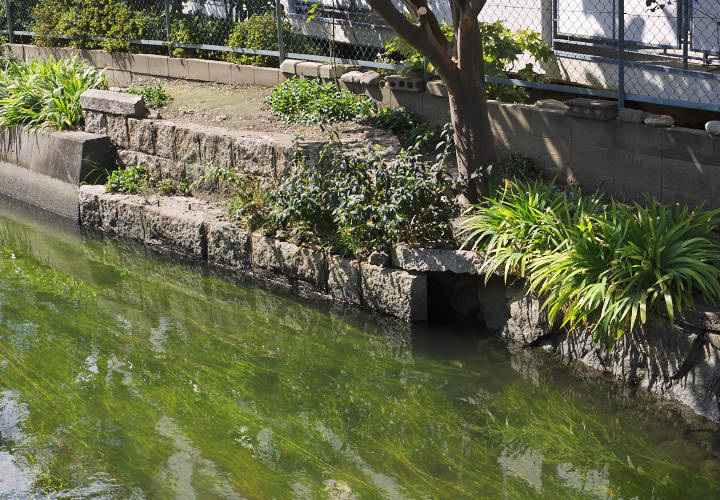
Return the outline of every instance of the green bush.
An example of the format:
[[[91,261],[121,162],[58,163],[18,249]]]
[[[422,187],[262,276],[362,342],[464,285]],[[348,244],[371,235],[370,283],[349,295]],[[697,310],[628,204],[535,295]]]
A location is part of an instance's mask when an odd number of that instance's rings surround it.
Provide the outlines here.
[[[116,192],[128,194],[132,194],[145,191],[147,189],[149,182],[147,173],[144,167],[140,165],[131,165],[126,167],[119,167],[109,175],[106,184],[106,189],[111,192]],[[170,186],[166,186],[161,183],[160,189],[170,188]]]
[[[9,63],[5,70],[0,73],[0,126],[26,125],[33,128],[53,126],[59,130],[72,128],[81,123],[83,118],[80,102],[80,95],[86,90],[91,89],[106,88],[106,78],[94,68],[76,58],[57,61],[50,59],[25,63]]]
[[[507,279],[511,273],[527,279],[530,291],[544,298],[543,308],[547,309],[551,321],[562,316],[562,325],[571,329],[586,324],[606,345],[645,321],[648,310],[664,308],[671,322],[684,307],[692,305],[696,293],[709,303],[717,304],[720,299],[720,242],[716,233],[719,211],[692,211],[678,206],[668,207],[650,197],[645,204],[628,207],[612,201],[605,203],[597,195],[583,197],[579,191],[561,192],[540,183],[531,184],[522,182],[508,185],[484,205],[474,207],[463,222],[469,245],[485,252],[489,277],[494,270],[502,269]]]
[[[66,44],[80,48],[102,48],[110,51],[117,50],[128,50],[131,41],[142,38],[143,29],[150,20],[145,12],[133,12],[124,2],[116,0],[45,0],[37,3],[32,12],[33,30],[36,34],[35,42],[39,45],[53,46]],[[69,41],[53,37],[52,35],[63,35],[71,38]],[[92,40],[91,37],[103,37],[103,41]]]
[[[543,80],[543,76],[536,73],[533,63],[528,63],[522,67],[516,67],[521,56],[526,53],[538,61],[547,61],[552,53],[551,47],[542,42],[540,35],[532,29],[513,31],[504,26],[501,21],[491,23],[479,22],[482,39],[486,76],[507,78],[509,73],[513,73],[520,79],[532,81]],[[422,54],[400,37],[395,37],[386,44],[385,52],[380,59],[386,63],[399,58],[409,73],[423,73],[425,60]],[[525,102],[527,95],[525,89],[519,87],[488,83],[485,88],[491,98],[509,102]],[[443,22],[441,27],[448,40],[452,41],[454,37],[453,25]],[[432,65],[427,70],[432,71]]]
[[[378,128],[389,130],[399,135],[407,132],[417,125],[419,121],[415,113],[402,107],[396,108],[384,107],[386,108],[380,108],[375,112],[369,115],[367,119],[368,123]]]
[[[286,121],[303,124],[320,123],[331,123],[363,118],[369,115],[374,109],[374,104],[370,99],[364,96],[358,96],[346,90],[338,90],[334,84],[323,84],[315,80],[293,78],[282,83],[273,88],[266,100],[274,112],[280,116]]]
[[[199,13],[174,15],[171,25],[171,34],[170,39],[173,44],[183,43],[188,44],[206,44],[215,43],[215,40],[225,40],[232,29],[233,25],[232,20],[224,19]],[[209,58],[221,58],[223,53],[204,50],[185,48],[174,46],[172,54],[176,57]]]
[[[300,161],[276,188],[259,197],[246,190],[245,198],[237,203],[247,215],[252,216],[252,225],[270,230],[289,230],[304,238],[328,245],[341,252],[365,255],[377,249],[388,251],[393,243],[424,244],[449,244],[452,238],[451,220],[456,214],[456,205],[448,196],[451,190],[446,170],[447,149],[434,163],[421,161],[415,151],[402,151],[394,161],[389,161],[375,153],[364,155],[343,154],[342,145],[332,141],[324,150],[318,164],[312,166]]]
[[[413,147],[419,151],[425,153],[434,151],[441,140],[442,128],[439,124],[423,122],[418,118],[416,114],[404,108],[380,108],[369,113],[364,120],[364,122],[378,128],[389,130],[396,134],[404,147]]]
[[[276,16],[274,10],[250,15],[247,19],[236,23],[228,37],[227,44],[230,47],[260,50],[278,50],[278,36]],[[294,52],[308,54],[318,54],[322,53],[319,46],[310,38],[294,33],[288,21],[283,19],[282,25],[284,46],[285,52]],[[273,56],[245,54],[237,52],[229,52],[224,55],[226,60],[239,64],[259,66],[272,66],[277,67],[278,58]]]
[[[132,86],[125,92],[127,93],[141,96],[146,105],[150,107],[157,107],[162,106],[170,102],[172,98],[168,91],[164,88],[160,82],[155,82],[153,83],[139,88]]]

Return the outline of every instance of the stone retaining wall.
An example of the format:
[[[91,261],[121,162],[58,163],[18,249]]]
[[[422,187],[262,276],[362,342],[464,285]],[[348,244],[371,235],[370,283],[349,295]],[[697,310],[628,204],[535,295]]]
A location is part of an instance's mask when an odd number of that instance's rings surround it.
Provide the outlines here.
[[[301,247],[288,242],[271,239],[224,221],[222,210],[195,198],[173,197],[157,197],[150,199],[140,196],[107,193],[104,186],[81,186],[79,193],[80,223],[85,228],[100,230],[109,235],[139,241],[153,247],[159,248],[238,271],[248,271],[283,276],[294,286],[300,285],[343,301],[361,306],[408,321],[422,321],[428,318],[427,277],[421,273],[372,265],[368,263],[343,258],[317,249]]]
[[[82,186],[79,192],[80,222],[83,227],[102,231],[111,236],[136,240],[150,246],[190,257],[240,272],[250,272],[411,322],[433,319],[440,313],[472,319],[481,327],[496,332],[510,344],[542,349],[608,374],[622,382],[685,405],[695,412],[715,421],[720,421],[720,311],[708,308],[689,311],[671,328],[666,318],[651,315],[646,325],[634,334],[619,339],[611,352],[594,342],[592,334],[584,329],[568,333],[557,325],[550,324],[537,298],[526,296],[522,282],[506,285],[501,276],[484,277],[482,256],[473,252],[431,249],[414,249],[401,245],[395,247],[388,267],[344,258],[316,248],[302,247],[285,241],[275,240],[223,220],[223,210],[195,198],[134,196],[107,193],[103,186]]]
[[[81,98],[85,120],[85,130],[92,133],[107,135],[115,149],[118,161],[125,165],[143,165],[153,180],[171,179],[177,182],[191,182],[202,176],[208,167],[220,168],[251,173],[260,177],[279,177],[290,164],[294,152],[293,138],[286,134],[241,131],[217,127],[212,127],[190,123],[180,123],[148,118],[148,113],[140,97],[115,92],[92,90],[84,93]],[[132,101],[140,102],[141,106]]]
[[[522,286],[514,286],[508,294],[508,321],[500,328],[501,335],[506,341],[525,347],[536,347],[561,356],[568,362],[579,362],[589,367],[606,373],[631,386],[647,390],[659,396],[685,404],[695,412],[720,423],[720,314],[716,308],[702,308],[688,312],[671,327],[666,317],[650,314],[646,324],[616,340],[611,352],[594,342],[592,331],[581,329],[569,333],[555,325],[549,324],[546,313],[540,313],[540,302],[537,298],[525,296]]]

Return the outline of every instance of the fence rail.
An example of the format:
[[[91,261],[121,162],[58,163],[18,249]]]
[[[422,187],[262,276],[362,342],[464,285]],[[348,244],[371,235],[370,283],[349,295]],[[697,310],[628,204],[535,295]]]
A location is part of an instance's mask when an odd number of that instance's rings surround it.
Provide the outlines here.
[[[3,31],[11,42],[38,40],[46,44],[110,43],[119,36],[137,49],[181,57],[223,58],[242,63],[277,65],[285,57],[393,70],[403,69],[402,64],[382,58],[386,42],[395,35],[362,0],[0,0]],[[479,20],[487,22],[501,21],[512,30],[530,29],[541,34],[543,40],[552,47],[554,56],[549,62],[530,61],[546,75],[545,81],[525,81],[510,75],[506,78],[488,77],[490,83],[605,98],[615,97],[620,107],[632,101],[720,111],[720,2],[713,0],[660,0],[661,8],[644,0],[488,0]],[[107,15],[124,19],[112,37],[88,36],[78,10],[84,4],[94,4],[95,9],[107,9]],[[450,18],[446,0],[439,0],[432,3],[441,17]],[[52,26],[68,26],[67,32],[58,32]]]

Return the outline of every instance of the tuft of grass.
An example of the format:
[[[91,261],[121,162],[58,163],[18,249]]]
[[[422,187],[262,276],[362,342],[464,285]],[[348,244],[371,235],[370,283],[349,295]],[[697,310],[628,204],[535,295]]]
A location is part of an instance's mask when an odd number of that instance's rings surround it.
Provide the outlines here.
[[[59,130],[74,128],[82,123],[83,117],[80,102],[80,95],[88,89],[106,88],[106,78],[93,67],[75,58],[58,60],[50,59],[22,63],[11,61],[2,61],[6,66],[0,73],[0,126],[5,127],[23,125],[33,128],[54,127]]]
[[[111,172],[106,183],[106,187],[108,191],[129,194],[133,194],[145,191],[149,183],[147,173],[144,167],[140,165],[130,165],[126,167],[118,167],[115,171]]]
[[[577,190],[562,193],[541,182],[508,184],[485,203],[471,208],[466,214],[463,224],[467,245],[485,252],[488,276],[501,269],[507,279],[513,273],[528,280],[529,292],[545,298],[542,307],[548,311],[550,322],[562,317],[562,325],[570,329],[583,325],[589,326],[599,340],[608,345],[646,320],[648,311],[658,308],[665,311],[671,323],[684,307],[693,306],[696,293],[711,305],[720,302],[720,242],[716,233],[720,210],[706,211],[664,205],[653,198],[647,198],[644,205],[625,206],[614,201],[604,202],[597,194],[585,197]]]
[[[150,107],[159,107],[168,103],[173,99],[169,92],[164,88],[160,82],[154,82],[154,83],[138,88],[133,86],[125,91],[127,93],[141,96],[146,105]]]

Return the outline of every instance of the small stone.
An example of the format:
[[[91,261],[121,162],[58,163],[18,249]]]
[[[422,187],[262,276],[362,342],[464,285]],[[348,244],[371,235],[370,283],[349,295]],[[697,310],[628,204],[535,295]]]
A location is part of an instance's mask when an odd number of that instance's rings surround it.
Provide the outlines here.
[[[223,114],[216,117],[216,121],[219,122],[225,121],[229,119],[229,116],[224,114]]]
[[[346,83],[359,83],[363,73],[359,71],[351,71],[344,73],[341,77],[341,81],[345,82]]]
[[[376,266],[385,267],[390,263],[390,256],[382,252],[376,251],[371,253],[369,257],[367,262],[372,265]]]
[[[331,79],[333,80],[338,78],[342,73],[342,68],[338,66],[328,64],[320,66],[319,73],[320,78],[327,80]]]
[[[715,349],[720,350],[720,335],[718,334],[708,333],[707,336],[709,342]]]
[[[394,269],[389,269],[367,264],[361,264],[362,295],[364,304],[372,310],[393,316],[408,322],[423,321],[428,318],[428,296],[427,277],[423,274]]]
[[[667,115],[662,115],[648,114],[644,119],[643,123],[646,125],[656,127],[674,127],[674,120],[671,116]]]
[[[107,134],[107,120],[105,115],[106,114],[92,111],[87,110],[83,111],[85,121],[85,131],[91,133],[103,134]]]
[[[302,76],[306,77],[315,78],[320,76],[320,68],[322,64],[312,61],[303,61],[298,63],[295,67],[295,73]]]
[[[409,271],[432,272],[451,272],[457,274],[466,274],[477,275],[482,273],[484,257],[476,252],[465,250],[425,249],[412,249],[404,245],[394,245],[392,252],[392,261],[395,266]]]
[[[370,71],[361,74],[363,75],[359,78],[359,83],[363,85],[370,86],[379,84],[382,78],[380,74],[374,71]]]
[[[145,244],[168,249],[174,252],[202,259],[206,258],[206,231],[204,223],[204,214],[200,211],[193,211],[192,207],[180,202],[157,206],[145,206],[143,212],[143,224],[145,232]]]
[[[720,135],[720,121],[708,121],[705,126],[705,129],[708,134],[713,135]]]
[[[618,114],[617,102],[613,101],[597,99],[581,98],[575,98],[564,102],[570,107],[568,114],[572,116],[598,120],[608,120],[615,119]]]
[[[260,234],[256,233],[252,233],[251,238],[251,250],[250,257],[252,269],[265,269],[278,272],[282,269],[279,257],[276,252],[275,241]]]
[[[245,269],[250,267],[250,235],[248,231],[242,228],[224,222],[216,221],[206,223],[206,234],[208,253],[208,262],[216,264],[226,266],[233,269]]]
[[[326,258],[328,267],[328,291],[332,296],[350,303],[357,304],[361,304],[361,282],[360,263],[354,260],[346,259],[336,255],[328,254]]]
[[[629,108],[624,108],[619,111],[618,116],[618,120],[623,122],[635,124],[642,124],[644,119],[646,115],[642,110],[638,110]]]
[[[559,100],[555,99],[541,99],[536,102],[535,106],[539,108],[544,109],[559,111],[568,111],[571,107]]]
[[[281,269],[280,272],[285,276],[294,279],[299,279],[314,284],[323,291],[327,285],[327,264],[324,254],[319,250],[295,245],[291,243],[282,241],[275,241],[276,256],[280,262]]]

